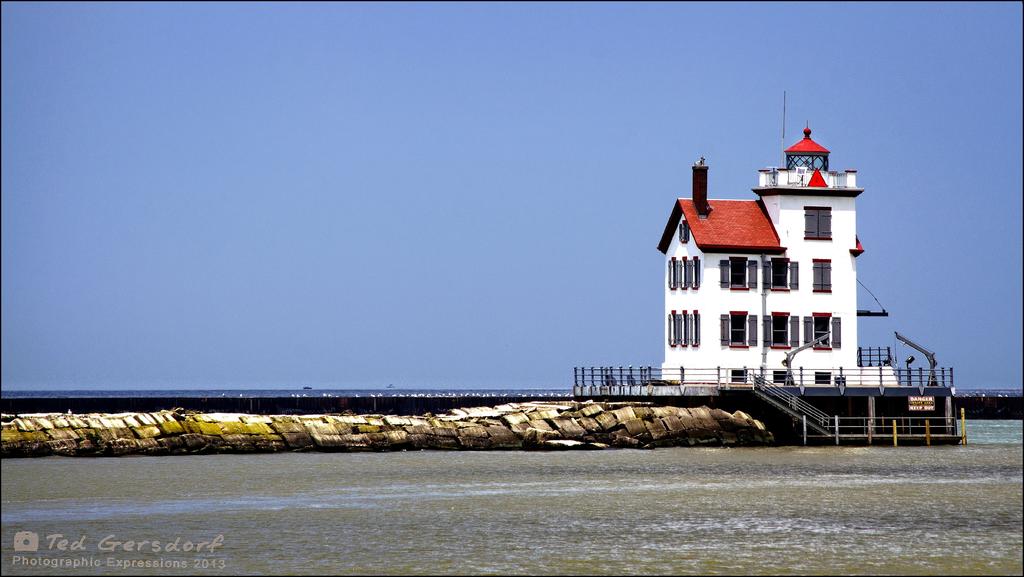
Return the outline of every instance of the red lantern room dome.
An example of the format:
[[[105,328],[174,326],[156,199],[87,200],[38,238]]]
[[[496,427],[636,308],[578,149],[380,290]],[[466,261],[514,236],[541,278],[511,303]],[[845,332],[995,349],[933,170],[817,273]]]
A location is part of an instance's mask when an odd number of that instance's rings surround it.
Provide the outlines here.
[[[807,126],[803,131],[804,137],[803,139],[785,150],[786,156],[787,171],[800,167],[804,167],[814,170],[828,170],[828,155],[830,151],[811,139],[811,129]]]
[[[785,150],[786,154],[793,153],[804,154],[808,153],[817,154],[828,154],[830,151],[811,139],[811,129],[808,127],[803,130],[804,138],[800,141]]]

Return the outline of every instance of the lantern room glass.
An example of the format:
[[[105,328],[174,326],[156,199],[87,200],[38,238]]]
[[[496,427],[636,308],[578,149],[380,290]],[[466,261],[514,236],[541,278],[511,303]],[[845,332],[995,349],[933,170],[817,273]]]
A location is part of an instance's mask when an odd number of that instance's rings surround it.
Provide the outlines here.
[[[787,170],[792,170],[798,167],[806,167],[811,170],[817,170],[828,171],[828,157],[825,155],[803,155],[791,154],[787,156]]]

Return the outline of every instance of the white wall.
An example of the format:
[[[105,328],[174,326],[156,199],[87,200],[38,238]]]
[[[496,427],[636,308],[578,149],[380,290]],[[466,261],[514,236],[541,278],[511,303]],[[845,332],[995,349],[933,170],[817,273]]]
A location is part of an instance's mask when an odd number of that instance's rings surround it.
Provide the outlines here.
[[[762,358],[762,272],[759,255],[727,253],[704,253],[698,249],[692,235],[688,243],[682,245],[677,231],[666,255],[662,281],[666,296],[663,320],[664,368],[725,368],[760,367]],[[856,299],[856,260],[849,250],[856,247],[856,226],[855,199],[850,197],[776,195],[763,197],[786,253],[782,255],[764,255],[768,258],[781,256],[799,262],[799,290],[787,292],[768,291],[766,313],[777,311],[803,317],[818,313],[829,313],[842,319],[841,348],[829,350],[805,350],[795,358],[794,367],[802,366],[808,369],[836,370],[841,367],[848,372],[856,367],[857,334]],[[737,349],[720,345],[720,315],[735,310],[758,316],[758,346],[747,349]],[[719,287],[719,261],[734,256],[758,260],[758,290],[740,291]],[[668,343],[668,315],[673,310],[691,312],[696,309],[701,313],[700,346],[671,347]],[[668,262],[672,257],[701,257],[701,288],[669,290],[668,285]],[[832,207],[832,241],[804,240],[804,206]],[[814,258],[831,259],[832,293],[812,293]],[[780,369],[787,350],[768,349],[767,367]],[[804,327],[801,317],[800,328],[802,344]]]

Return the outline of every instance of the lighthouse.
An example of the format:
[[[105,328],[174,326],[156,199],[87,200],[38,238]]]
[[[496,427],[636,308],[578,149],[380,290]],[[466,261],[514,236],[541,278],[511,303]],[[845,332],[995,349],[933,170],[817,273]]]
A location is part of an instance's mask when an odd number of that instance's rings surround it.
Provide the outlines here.
[[[665,256],[665,317],[663,370],[684,367],[724,367],[730,382],[746,382],[749,370],[773,367],[772,380],[783,381],[786,354],[802,345],[818,341],[799,360],[813,371],[813,382],[831,384],[844,366],[844,373],[857,367],[857,293],[856,260],[864,251],[857,235],[856,199],[864,190],[857,186],[855,170],[829,171],[829,150],[812,139],[809,127],[801,140],[786,150],[786,167],[759,170],[753,200],[709,199],[710,166],[702,157],[692,167],[692,196],[675,200],[658,248]]]
[[[693,163],[690,196],[675,199],[657,247],[664,257],[663,359],[661,365],[575,366],[573,392],[576,397],[611,399],[655,397],[685,406],[708,403],[745,410],[770,410],[779,416],[774,433],[787,435],[790,441],[871,444],[883,434],[921,444],[961,442],[953,413],[953,368],[938,366],[934,352],[896,332],[895,339],[916,350],[929,365],[911,366],[916,357],[908,356],[901,367],[890,347],[862,347],[858,342],[858,317],[888,316],[888,312],[857,308],[857,261],[866,252],[858,236],[856,200],[865,190],[858,186],[856,169],[832,170],[829,149],[815,141],[808,126],[801,139],[785,150],[785,166],[759,169],[750,200],[716,199],[710,164],[703,156]]]

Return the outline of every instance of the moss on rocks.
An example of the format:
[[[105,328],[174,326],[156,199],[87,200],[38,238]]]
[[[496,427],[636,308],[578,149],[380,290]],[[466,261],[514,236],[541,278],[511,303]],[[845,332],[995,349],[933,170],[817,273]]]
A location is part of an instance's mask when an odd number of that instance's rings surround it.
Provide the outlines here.
[[[73,415],[2,415],[2,457],[57,455],[90,456],[233,453],[292,451],[379,451],[417,449],[468,450],[517,449],[547,450],[596,449],[611,447],[652,448],[656,446],[755,445],[771,444],[774,438],[761,422],[740,411],[730,414],[717,409],[654,406],[649,403],[563,403],[531,402],[459,409],[442,416],[322,415],[250,415],[230,413],[185,413],[179,410],[144,413]]]

